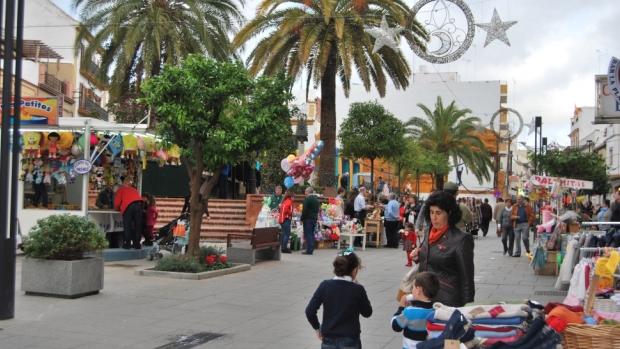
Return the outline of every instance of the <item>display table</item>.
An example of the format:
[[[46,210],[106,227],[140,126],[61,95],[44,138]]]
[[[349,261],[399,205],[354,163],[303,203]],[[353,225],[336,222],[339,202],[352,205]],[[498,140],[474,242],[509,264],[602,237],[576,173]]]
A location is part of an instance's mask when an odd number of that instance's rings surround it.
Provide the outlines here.
[[[340,250],[341,241],[345,241],[347,237],[349,240],[349,246],[353,246],[354,240],[357,237],[361,237],[363,241],[362,244],[362,250],[365,250],[366,244],[366,234],[360,233],[340,233],[340,238],[337,242],[337,249]]]
[[[115,210],[89,210],[88,213],[89,217],[105,232],[110,244],[110,248],[120,247],[122,244],[124,227],[123,229],[123,219],[121,213]]]
[[[365,234],[366,236],[370,234],[375,234],[375,240],[374,240],[377,248],[381,247],[381,235],[383,228],[383,223],[381,219],[366,219],[364,228]],[[364,245],[365,247],[365,242]]]

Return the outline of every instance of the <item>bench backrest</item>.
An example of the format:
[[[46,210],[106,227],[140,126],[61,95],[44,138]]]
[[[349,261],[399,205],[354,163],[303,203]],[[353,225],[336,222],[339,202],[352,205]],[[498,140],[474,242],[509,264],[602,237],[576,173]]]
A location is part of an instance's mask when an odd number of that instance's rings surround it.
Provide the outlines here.
[[[252,244],[253,249],[270,246],[277,247],[280,243],[280,228],[276,227],[268,227],[266,228],[255,228],[252,233],[251,245]]]

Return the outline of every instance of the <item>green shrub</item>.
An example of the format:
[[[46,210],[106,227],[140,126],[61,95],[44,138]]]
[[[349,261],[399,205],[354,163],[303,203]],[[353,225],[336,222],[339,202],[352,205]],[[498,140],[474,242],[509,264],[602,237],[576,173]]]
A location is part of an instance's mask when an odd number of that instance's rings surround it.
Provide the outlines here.
[[[63,215],[54,215],[38,220],[36,224],[30,231],[23,243],[24,255],[35,258],[66,260],[74,260],[84,258],[84,253],[99,250],[108,246],[104,234],[97,225],[86,217],[65,214]]]
[[[157,265],[155,266],[155,270],[162,271],[175,272],[198,273],[204,271],[204,266],[199,263],[196,259],[190,256],[184,255],[170,255],[164,257],[158,261]]]

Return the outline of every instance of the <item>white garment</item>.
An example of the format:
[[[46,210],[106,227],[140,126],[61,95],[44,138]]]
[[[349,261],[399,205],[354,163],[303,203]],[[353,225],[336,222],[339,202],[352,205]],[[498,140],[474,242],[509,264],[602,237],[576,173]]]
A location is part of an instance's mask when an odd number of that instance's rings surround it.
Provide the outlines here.
[[[334,275],[333,280],[341,280],[346,281],[353,282],[352,278],[353,277],[349,276],[346,275],[341,277],[337,276],[335,276]]]
[[[361,193],[359,193],[354,202],[354,210],[355,212],[359,212],[366,209],[366,207],[365,196]]]
[[[568,242],[566,250],[566,255],[563,260],[558,277],[555,284],[555,288],[559,290],[565,289],[565,285],[570,283],[573,267],[573,261],[578,242],[574,239]]]
[[[585,298],[586,294],[585,268],[586,262],[582,261],[575,266],[572,277],[570,281],[570,287],[568,291],[567,298],[573,297],[582,302]]]

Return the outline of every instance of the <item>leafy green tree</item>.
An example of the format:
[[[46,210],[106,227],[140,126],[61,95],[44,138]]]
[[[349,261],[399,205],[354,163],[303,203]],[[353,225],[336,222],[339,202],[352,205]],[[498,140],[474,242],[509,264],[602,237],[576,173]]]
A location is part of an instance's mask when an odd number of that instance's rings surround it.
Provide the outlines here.
[[[111,73],[110,93],[112,101],[116,101],[134,85],[134,91],[138,91],[142,80],[159,73],[164,64],[177,64],[186,56],[191,53],[205,54],[216,59],[225,60],[231,56],[229,35],[235,31],[243,17],[234,0],[161,0],[155,1],[133,0],[73,0],[73,5],[79,11],[82,22],[76,42],[78,46],[84,41],[88,42],[84,57],[89,58],[98,52],[101,57],[99,76],[107,79],[107,74]]]
[[[349,157],[370,159],[371,164],[371,186],[374,190],[374,160],[378,158],[389,158],[395,154],[400,153],[404,150],[404,141],[405,129],[401,121],[396,118],[381,105],[376,102],[369,102],[353,103],[350,107],[348,116],[342,123],[340,127],[339,140],[342,146],[342,154]]]
[[[256,17],[248,22],[239,32],[233,41],[234,47],[239,47],[257,36],[261,38],[255,48],[250,52],[248,60],[251,74],[263,73],[270,75],[283,71],[289,76],[297,77],[306,71],[308,89],[311,82],[316,86],[320,85],[321,95],[320,115],[321,119],[320,135],[324,143],[319,174],[319,185],[325,187],[335,187],[336,117],[336,78],[340,79],[345,95],[349,94],[352,74],[357,73],[367,91],[374,84],[381,96],[385,95],[388,78],[396,88],[404,88],[408,86],[411,73],[407,60],[401,51],[395,51],[386,46],[373,53],[375,39],[364,30],[368,27],[378,27],[384,15],[390,27],[398,25],[403,28],[399,34],[410,45],[424,46],[423,41],[428,39],[427,33],[415,19],[408,5],[402,0],[359,1],[341,0],[322,1],[314,0],[262,0],[258,8]]]
[[[608,193],[610,186],[607,175],[607,167],[604,159],[597,155],[583,152],[576,148],[569,147],[564,149],[555,148],[547,150],[546,154],[538,155],[538,166],[540,171],[555,177],[569,178],[593,181],[593,190],[583,190],[587,194],[604,194]],[[528,154],[529,159],[533,164],[534,160],[533,152]]]
[[[400,182],[402,178],[412,174],[418,180],[420,176],[425,174],[445,176],[450,172],[449,160],[447,157],[432,153],[425,149],[414,139],[410,137],[404,137],[404,149],[402,152],[394,153],[390,159],[397,167],[397,172],[399,175],[399,188],[401,187]]]
[[[187,168],[190,179],[190,229],[189,253],[195,255],[199,250],[200,229],[203,215],[201,196],[207,198],[218,179],[217,175],[211,176],[201,192],[203,176],[206,172],[218,174],[226,164],[235,164],[244,159],[249,152],[260,151],[261,144],[256,143],[256,135],[265,130],[279,130],[287,112],[285,102],[290,98],[286,81],[276,78],[264,78],[254,81],[240,63],[220,62],[197,55],[191,55],[179,66],[166,66],[161,74],[146,81],[143,87],[146,102],[158,115],[157,133],[166,141],[174,143],[181,147],[183,161]]]
[[[424,112],[425,117],[413,117],[405,124],[409,132],[425,150],[444,159],[451,159],[455,165],[461,162],[475,175],[480,183],[483,179],[489,181],[492,165],[491,157],[484,144],[477,134],[476,126],[480,121],[478,117],[469,116],[471,110],[458,108],[453,100],[446,108],[438,95],[434,110],[430,110],[427,106],[421,104],[417,105]],[[443,188],[445,173],[439,171],[433,173],[436,188]]]

